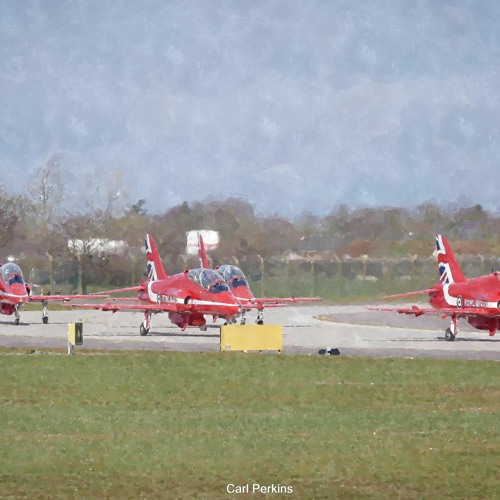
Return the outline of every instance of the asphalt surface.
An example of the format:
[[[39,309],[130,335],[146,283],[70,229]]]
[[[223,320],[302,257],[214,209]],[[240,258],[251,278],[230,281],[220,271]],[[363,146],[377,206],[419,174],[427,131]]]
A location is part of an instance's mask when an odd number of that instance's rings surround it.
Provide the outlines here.
[[[265,314],[265,324],[281,324],[283,328],[283,354],[318,354],[320,349],[335,348],[344,356],[391,357],[415,358],[420,357],[444,359],[479,359],[500,360],[500,333],[490,338],[487,332],[475,331],[463,320],[459,320],[459,333],[455,341],[447,342],[444,338],[444,331],[449,325],[449,320],[443,320],[437,315],[425,315],[418,318],[382,311],[369,311],[366,305],[331,305],[319,304],[266,309]],[[21,324],[15,325],[13,316],[0,316],[0,345],[32,348],[67,348],[68,322],[83,322],[84,345],[75,349],[138,350],[161,350],[195,352],[220,352],[220,319],[217,325],[209,325],[205,332],[193,327],[183,331],[171,324],[166,314],[153,315],[150,335],[143,337],[139,335],[139,327],[143,319],[142,313],[119,312],[115,313],[98,311],[68,309],[68,311],[49,311],[49,324],[41,324],[41,311],[21,311]],[[255,321],[256,314],[251,312],[247,316],[247,325]]]

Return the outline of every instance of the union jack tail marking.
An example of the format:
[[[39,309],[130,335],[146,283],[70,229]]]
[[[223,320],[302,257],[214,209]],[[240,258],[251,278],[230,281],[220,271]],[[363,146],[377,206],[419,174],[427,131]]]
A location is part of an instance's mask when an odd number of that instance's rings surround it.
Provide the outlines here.
[[[437,234],[436,237],[436,246],[438,258],[438,265],[440,277],[439,284],[449,284],[461,282],[465,282],[466,280],[457,262],[453,252],[448,242],[444,236]]]
[[[150,281],[155,281],[166,278],[167,274],[165,270],[157,249],[156,245],[152,236],[147,234],[145,238],[145,243],[147,262],[147,276]]]

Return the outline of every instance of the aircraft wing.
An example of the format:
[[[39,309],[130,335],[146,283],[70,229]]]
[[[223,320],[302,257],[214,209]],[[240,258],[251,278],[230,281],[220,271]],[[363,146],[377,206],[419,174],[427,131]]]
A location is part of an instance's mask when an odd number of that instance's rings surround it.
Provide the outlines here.
[[[102,303],[74,304],[66,304],[66,307],[98,310],[115,312],[122,311],[127,311],[131,312],[138,311],[189,313],[208,314],[218,314],[217,308],[217,304],[209,303],[202,303],[195,301],[189,302],[188,304],[163,302],[159,304],[144,302],[135,299],[122,300],[118,299],[115,303],[115,300]],[[240,313],[240,306],[234,305],[234,314]],[[228,305],[223,305],[225,312],[219,314],[227,314]]]
[[[466,307],[458,309],[459,308],[439,308],[441,309],[425,307],[423,308],[415,305],[411,307],[378,307],[372,306],[368,307],[369,310],[386,311],[397,312],[401,314],[420,316],[424,314],[433,314],[440,315],[445,317],[455,315],[458,317],[490,317],[488,318],[500,317],[500,310],[493,308],[478,308]]]
[[[121,293],[133,291],[139,291],[144,290],[147,288],[143,285],[137,285],[135,286],[122,288],[109,290],[104,291],[96,293],[97,297],[105,295],[111,295],[115,293]]]
[[[435,287],[432,288],[414,291],[399,294],[384,296],[380,298],[382,299],[389,299],[406,297],[410,296],[426,294],[438,291],[439,290]]]
[[[82,309],[89,309],[115,312],[120,311],[142,311],[175,312],[179,312],[175,304],[153,304],[127,303],[119,303],[105,302],[107,303],[70,304],[66,304],[66,307]]]
[[[249,304],[255,304],[267,307],[275,306],[278,307],[290,303],[313,302],[322,300],[322,297],[287,297],[283,298],[254,298],[249,300]]]
[[[100,295],[102,294],[96,295],[91,294],[71,295],[45,295],[43,294],[39,295],[29,295],[29,302],[57,301],[61,301],[65,302],[70,301],[74,299],[101,299],[107,295]]]

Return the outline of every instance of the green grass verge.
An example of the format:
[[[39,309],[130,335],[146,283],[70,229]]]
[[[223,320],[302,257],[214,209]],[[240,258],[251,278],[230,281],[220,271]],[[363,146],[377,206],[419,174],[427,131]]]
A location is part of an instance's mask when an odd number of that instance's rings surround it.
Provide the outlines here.
[[[499,364],[487,361],[447,361],[416,359],[376,359],[224,353],[206,354],[169,353],[101,353],[78,350],[72,357],[59,353],[27,355],[22,349],[4,349],[0,351],[1,392],[0,497],[55,498],[215,498],[225,496],[227,484],[290,485],[296,498],[491,498],[500,491],[497,460],[500,455],[500,389]]]

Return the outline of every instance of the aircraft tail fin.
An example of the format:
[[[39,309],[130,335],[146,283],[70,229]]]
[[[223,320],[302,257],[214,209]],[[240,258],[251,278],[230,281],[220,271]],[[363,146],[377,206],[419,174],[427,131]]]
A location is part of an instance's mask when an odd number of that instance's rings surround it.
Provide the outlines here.
[[[436,237],[436,245],[438,258],[438,262],[440,278],[439,283],[444,285],[454,283],[465,282],[466,278],[462,272],[457,262],[454,254],[448,242],[444,236],[437,234]]]
[[[208,269],[211,267],[210,266],[204,243],[203,238],[201,234],[198,234],[199,248],[199,256],[202,268]]]
[[[164,279],[168,276],[165,270],[153,237],[151,235],[147,234],[145,238],[145,242],[147,262],[147,275],[149,280],[154,281]]]

